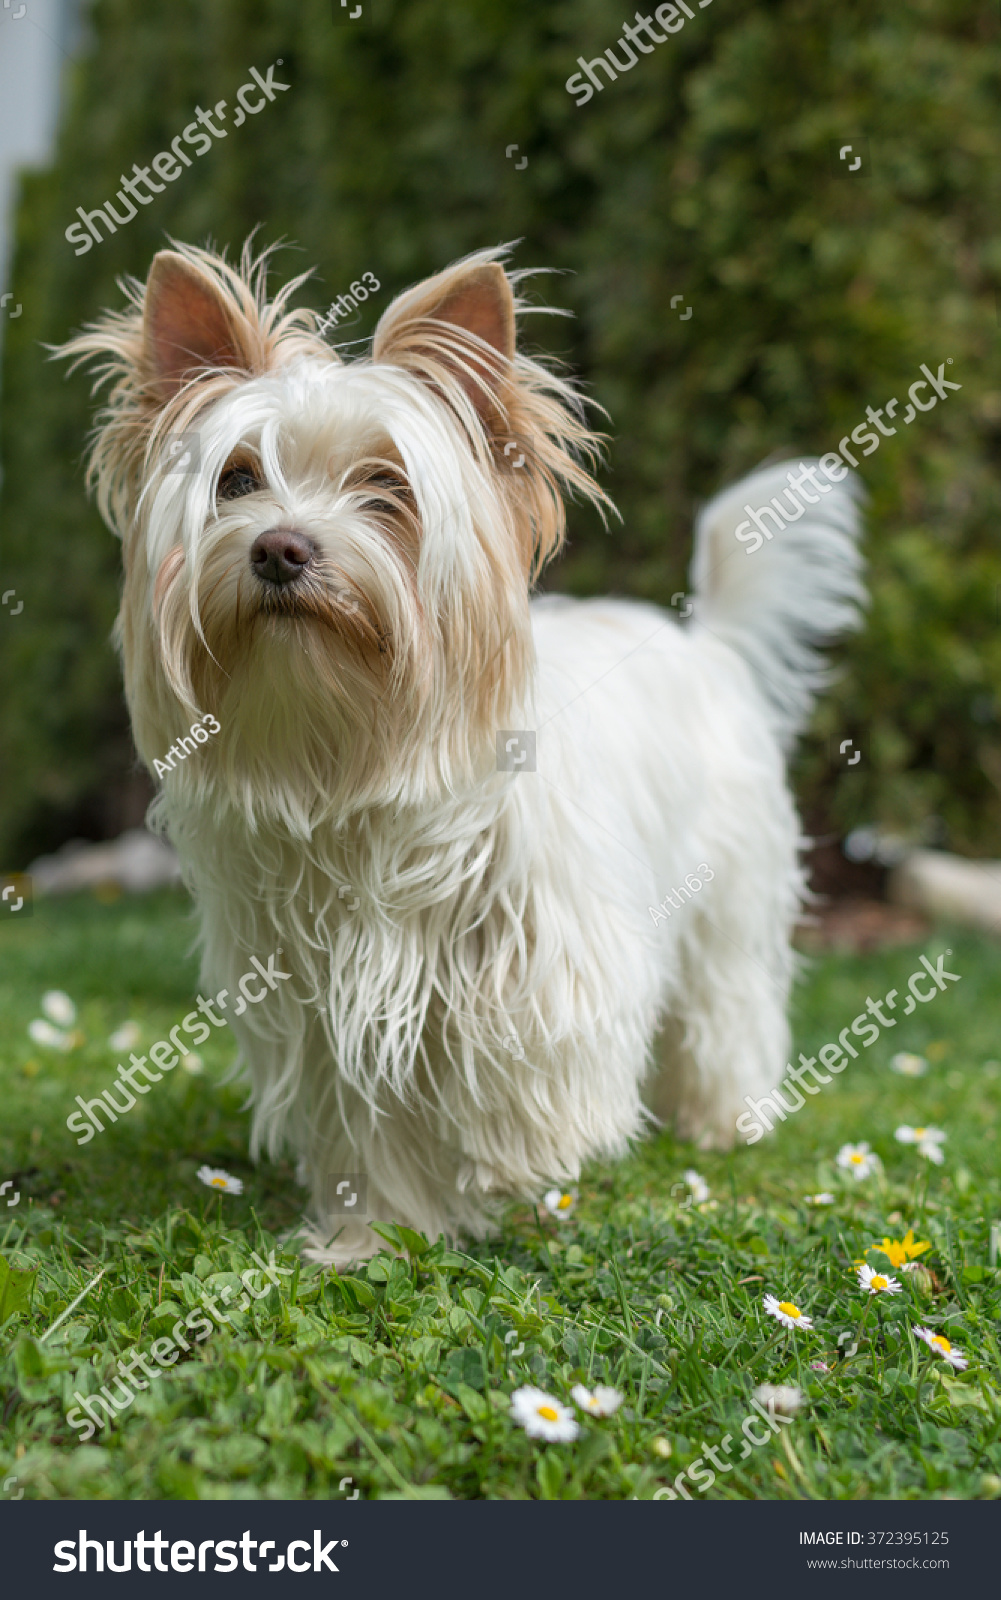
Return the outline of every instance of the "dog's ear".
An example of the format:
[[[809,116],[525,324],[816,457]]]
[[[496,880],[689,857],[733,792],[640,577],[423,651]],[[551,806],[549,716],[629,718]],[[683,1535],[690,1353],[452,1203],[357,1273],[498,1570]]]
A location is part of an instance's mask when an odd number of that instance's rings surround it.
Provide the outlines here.
[[[516,342],[514,298],[506,274],[498,262],[482,262],[456,266],[406,291],[391,303],[376,328],[372,351],[374,359],[410,369],[440,389],[457,384],[488,427],[503,404]]]
[[[247,366],[236,323],[221,285],[207,272],[194,265],[175,251],[159,251],[152,264],[145,292],[143,323],[143,363],[145,376],[155,398],[162,403],[170,401],[197,370]]]

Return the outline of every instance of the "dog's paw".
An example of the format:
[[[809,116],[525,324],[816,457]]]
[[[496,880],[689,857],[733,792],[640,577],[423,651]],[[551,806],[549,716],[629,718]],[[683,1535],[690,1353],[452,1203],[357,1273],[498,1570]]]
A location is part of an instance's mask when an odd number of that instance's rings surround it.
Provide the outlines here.
[[[290,1235],[304,1260],[324,1266],[334,1266],[339,1273],[370,1258],[380,1251],[388,1249],[387,1243],[363,1223],[355,1222],[345,1226],[342,1219],[334,1217],[324,1225],[308,1220]]]

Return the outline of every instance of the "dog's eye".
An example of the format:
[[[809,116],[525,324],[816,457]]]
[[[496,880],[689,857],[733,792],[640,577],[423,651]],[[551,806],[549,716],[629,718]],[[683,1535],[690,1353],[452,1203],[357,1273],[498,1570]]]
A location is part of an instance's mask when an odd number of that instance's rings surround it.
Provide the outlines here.
[[[406,481],[398,474],[385,470],[370,477],[365,482],[365,488],[377,493],[393,493],[403,491],[407,488]]]
[[[219,480],[218,495],[219,500],[232,500],[255,492],[263,486],[253,469],[247,466],[236,466],[224,470]]]

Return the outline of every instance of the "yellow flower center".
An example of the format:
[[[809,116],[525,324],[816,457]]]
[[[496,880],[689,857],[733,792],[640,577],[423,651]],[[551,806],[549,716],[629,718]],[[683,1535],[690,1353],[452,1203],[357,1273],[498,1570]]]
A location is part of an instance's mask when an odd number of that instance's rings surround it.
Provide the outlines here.
[[[931,1344],[935,1346],[941,1350],[943,1354],[948,1354],[952,1347],[950,1341],[943,1336],[939,1335],[932,1336]]]
[[[779,1302],[779,1310],[788,1316],[797,1319],[802,1315],[799,1309],[793,1302]]]
[[[880,1275],[874,1275],[871,1280],[871,1287],[877,1290],[885,1290],[888,1286],[888,1280],[884,1277]]]
[[[914,1129],[915,1138],[921,1139],[925,1137],[927,1130],[922,1127]]]
[[[216,1177],[211,1180],[211,1186],[217,1187],[225,1189],[227,1184],[227,1179]]]
[[[540,1405],[537,1409],[538,1415],[550,1422],[554,1422],[558,1420],[558,1413],[552,1406],[546,1405]]]
[[[852,1164],[862,1164],[864,1160],[864,1156],[859,1153],[853,1153],[850,1158]]]
[[[563,1194],[558,1201],[557,1209],[564,1210],[572,1206],[574,1197],[570,1194]]]

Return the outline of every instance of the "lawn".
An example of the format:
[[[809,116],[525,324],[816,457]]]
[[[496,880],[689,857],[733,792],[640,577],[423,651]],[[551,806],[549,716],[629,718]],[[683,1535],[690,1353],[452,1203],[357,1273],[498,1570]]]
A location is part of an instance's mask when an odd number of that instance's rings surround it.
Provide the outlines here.
[[[181,895],[37,904],[33,919],[0,927],[0,1180],[12,1180],[0,1201],[3,1428],[0,1434],[0,1480],[5,1498],[650,1498],[691,1466],[680,1491],[695,1498],[993,1498],[1001,1495],[1000,1274],[991,1258],[991,1223],[1000,1218],[997,1133],[1001,1079],[996,945],[956,931],[875,955],[817,957],[796,992],[795,1046],[811,1055],[877,998],[944,953],[962,979],[903,1017],[772,1136],[730,1155],[702,1155],[662,1134],[618,1167],[588,1171],[566,1220],[512,1206],[494,1240],[455,1247],[410,1235],[346,1277],[303,1265],[282,1240],[302,1211],[291,1164],[252,1166],[241,1088],[223,1081],[234,1049],[228,1030],[214,1031],[199,1075],[174,1070],[117,1123],[82,1147],[64,1125],[79,1093],[90,1097],[109,1084],[120,1058],[107,1039],[128,1019],[139,1024],[143,1050],[192,1010],[197,982],[190,911]],[[114,1365],[166,1337],[206,1296],[221,1314],[181,1358],[84,1444],[65,1414],[113,1379]],[[611,1417],[578,1414],[579,1437],[564,1443],[533,1439],[510,1418],[511,1392],[535,1384],[569,1406],[574,1385],[613,1385],[625,1398]],[[898,1294],[863,1295],[853,1263],[890,1266],[872,1247],[911,1229],[930,1244]],[[46,989],[66,990],[79,1009],[72,1050],[41,1047],[27,1033]],[[766,1419],[752,1402],[756,1386],[795,1385],[803,1396],[794,1420]],[[893,1136],[899,1123],[937,1125],[948,1134],[940,1167]],[[881,1164],[860,1182],[834,1164],[840,1146],[867,1140]],[[944,1333],[970,1364],[957,1372],[912,1333],[916,1325]],[[763,1309],[764,1294],[795,1303],[814,1325],[787,1330]],[[243,1195],[212,1193],[195,1175],[204,1163],[243,1179]],[[900,1050],[928,1059],[924,1077],[900,1077],[889,1065]],[[682,1174],[694,1167],[711,1195],[696,1205]],[[61,1315],[103,1267],[103,1275],[67,1317]],[[807,1204],[821,1190],[833,1204]]]

